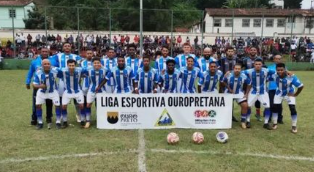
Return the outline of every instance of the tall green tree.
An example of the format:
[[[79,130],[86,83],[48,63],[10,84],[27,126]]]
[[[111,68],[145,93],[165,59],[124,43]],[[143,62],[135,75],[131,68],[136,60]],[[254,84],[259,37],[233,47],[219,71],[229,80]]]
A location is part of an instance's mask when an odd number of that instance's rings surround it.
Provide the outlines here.
[[[28,10],[28,18],[23,20],[25,24],[25,28],[28,29],[44,29],[45,27],[45,16],[37,9],[39,8],[33,8],[32,10]]]
[[[270,7],[271,5],[270,3],[269,5],[269,0],[227,0],[225,3],[224,7],[229,8],[261,8]]]
[[[300,9],[301,7],[302,0],[284,0],[284,8],[295,9]]]

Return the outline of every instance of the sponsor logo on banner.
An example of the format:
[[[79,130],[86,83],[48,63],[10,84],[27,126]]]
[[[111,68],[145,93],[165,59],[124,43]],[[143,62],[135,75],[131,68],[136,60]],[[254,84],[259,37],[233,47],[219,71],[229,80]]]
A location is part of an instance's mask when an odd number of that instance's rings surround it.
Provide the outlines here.
[[[194,113],[195,120],[195,124],[216,124],[216,120],[215,118],[217,115],[216,111],[212,110],[196,110]]]
[[[112,124],[116,124],[118,122],[119,118],[118,117],[119,113],[117,112],[112,112],[108,111],[107,114],[107,119],[108,123]]]
[[[120,122],[122,126],[135,125],[139,125],[142,124],[138,122],[138,117],[137,112],[121,112],[120,115]]]
[[[161,126],[175,126],[175,124],[172,118],[168,112],[167,109],[164,109],[160,116],[156,122],[155,125],[156,127]]]

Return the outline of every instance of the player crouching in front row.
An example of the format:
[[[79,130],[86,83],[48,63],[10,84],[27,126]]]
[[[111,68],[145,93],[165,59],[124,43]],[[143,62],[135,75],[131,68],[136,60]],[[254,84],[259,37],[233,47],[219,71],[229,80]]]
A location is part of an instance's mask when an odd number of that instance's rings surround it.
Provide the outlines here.
[[[276,94],[275,92],[274,101],[274,111],[272,114],[272,118],[273,124],[272,129],[277,129],[277,125],[278,115],[283,100],[286,100],[289,106],[290,112],[291,112],[292,124],[292,128],[291,132],[293,133],[297,133],[297,113],[295,105],[296,103],[296,97],[300,94],[304,87],[303,85],[295,75],[289,76],[288,75],[285,66],[286,65],[282,63],[278,63],[276,66],[276,71],[277,73],[272,75],[270,78],[271,81],[275,81],[277,85]],[[298,87],[297,92],[294,92],[294,87]]]
[[[56,85],[56,80],[58,72],[57,70],[53,69],[51,69],[51,65],[49,60],[45,58],[42,62],[42,69],[38,70],[35,75],[34,78],[33,84],[34,88],[37,88],[38,90],[36,97],[36,113],[38,122],[37,127],[37,129],[42,129],[43,127],[42,112],[42,104],[44,104],[46,100],[47,99],[52,99],[56,109],[55,108],[57,118],[56,125],[57,125],[57,129],[61,128],[60,120],[61,118],[61,113],[59,97]]]

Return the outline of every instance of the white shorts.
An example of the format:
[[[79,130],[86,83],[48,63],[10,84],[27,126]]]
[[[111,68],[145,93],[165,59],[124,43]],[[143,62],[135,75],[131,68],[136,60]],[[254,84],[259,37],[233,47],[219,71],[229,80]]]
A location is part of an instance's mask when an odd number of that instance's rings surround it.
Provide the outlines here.
[[[82,88],[83,95],[86,96],[87,96],[89,88]]]
[[[88,104],[93,103],[95,101],[96,97],[96,93],[95,93],[88,91],[86,100]]]
[[[270,108],[270,104],[269,97],[268,93],[266,92],[263,94],[253,94],[250,92],[248,96],[248,106],[251,107],[254,105],[257,100],[259,100],[260,101],[262,106],[265,108]]]
[[[234,94],[234,99],[238,104],[243,102],[247,100],[244,96],[244,93],[242,92],[237,93],[239,94]]]
[[[214,91],[205,91],[207,92],[203,91],[205,92],[202,91],[202,93],[209,93],[214,94],[218,94],[218,90],[216,89],[212,90]]]
[[[84,104],[84,96],[82,91],[81,90],[77,93],[69,93],[65,91],[63,94],[62,99],[62,105],[67,105],[69,104],[71,99],[75,99],[76,100],[78,104]]]
[[[289,105],[295,105],[296,103],[296,98],[291,96],[285,96],[275,95],[274,98],[274,104],[281,104],[284,99]]]
[[[41,92],[41,90],[40,88],[37,92],[36,97],[36,105],[41,105],[45,103],[46,101],[46,99],[48,99],[52,100],[54,105],[56,106],[60,106],[59,94],[58,94],[57,90],[55,90],[51,93],[45,93]]]

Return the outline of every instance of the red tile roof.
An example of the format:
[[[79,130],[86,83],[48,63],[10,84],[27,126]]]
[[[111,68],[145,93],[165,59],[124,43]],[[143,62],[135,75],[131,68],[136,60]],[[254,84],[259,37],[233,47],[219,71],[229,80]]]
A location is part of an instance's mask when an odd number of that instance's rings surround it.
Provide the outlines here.
[[[31,3],[33,1],[31,0],[1,0],[0,3],[0,7],[3,6],[25,6]]]
[[[260,8],[244,9],[225,9],[209,8],[205,8],[206,12],[211,16],[229,16],[227,17],[233,16],[233,10],[234,10],[234,16],[245,16],[249,17],[258,16],[273,17],[284,17],[291,16],[292,14],[295,16],[314,16],[314,10],[294,9],[270,9]]]

